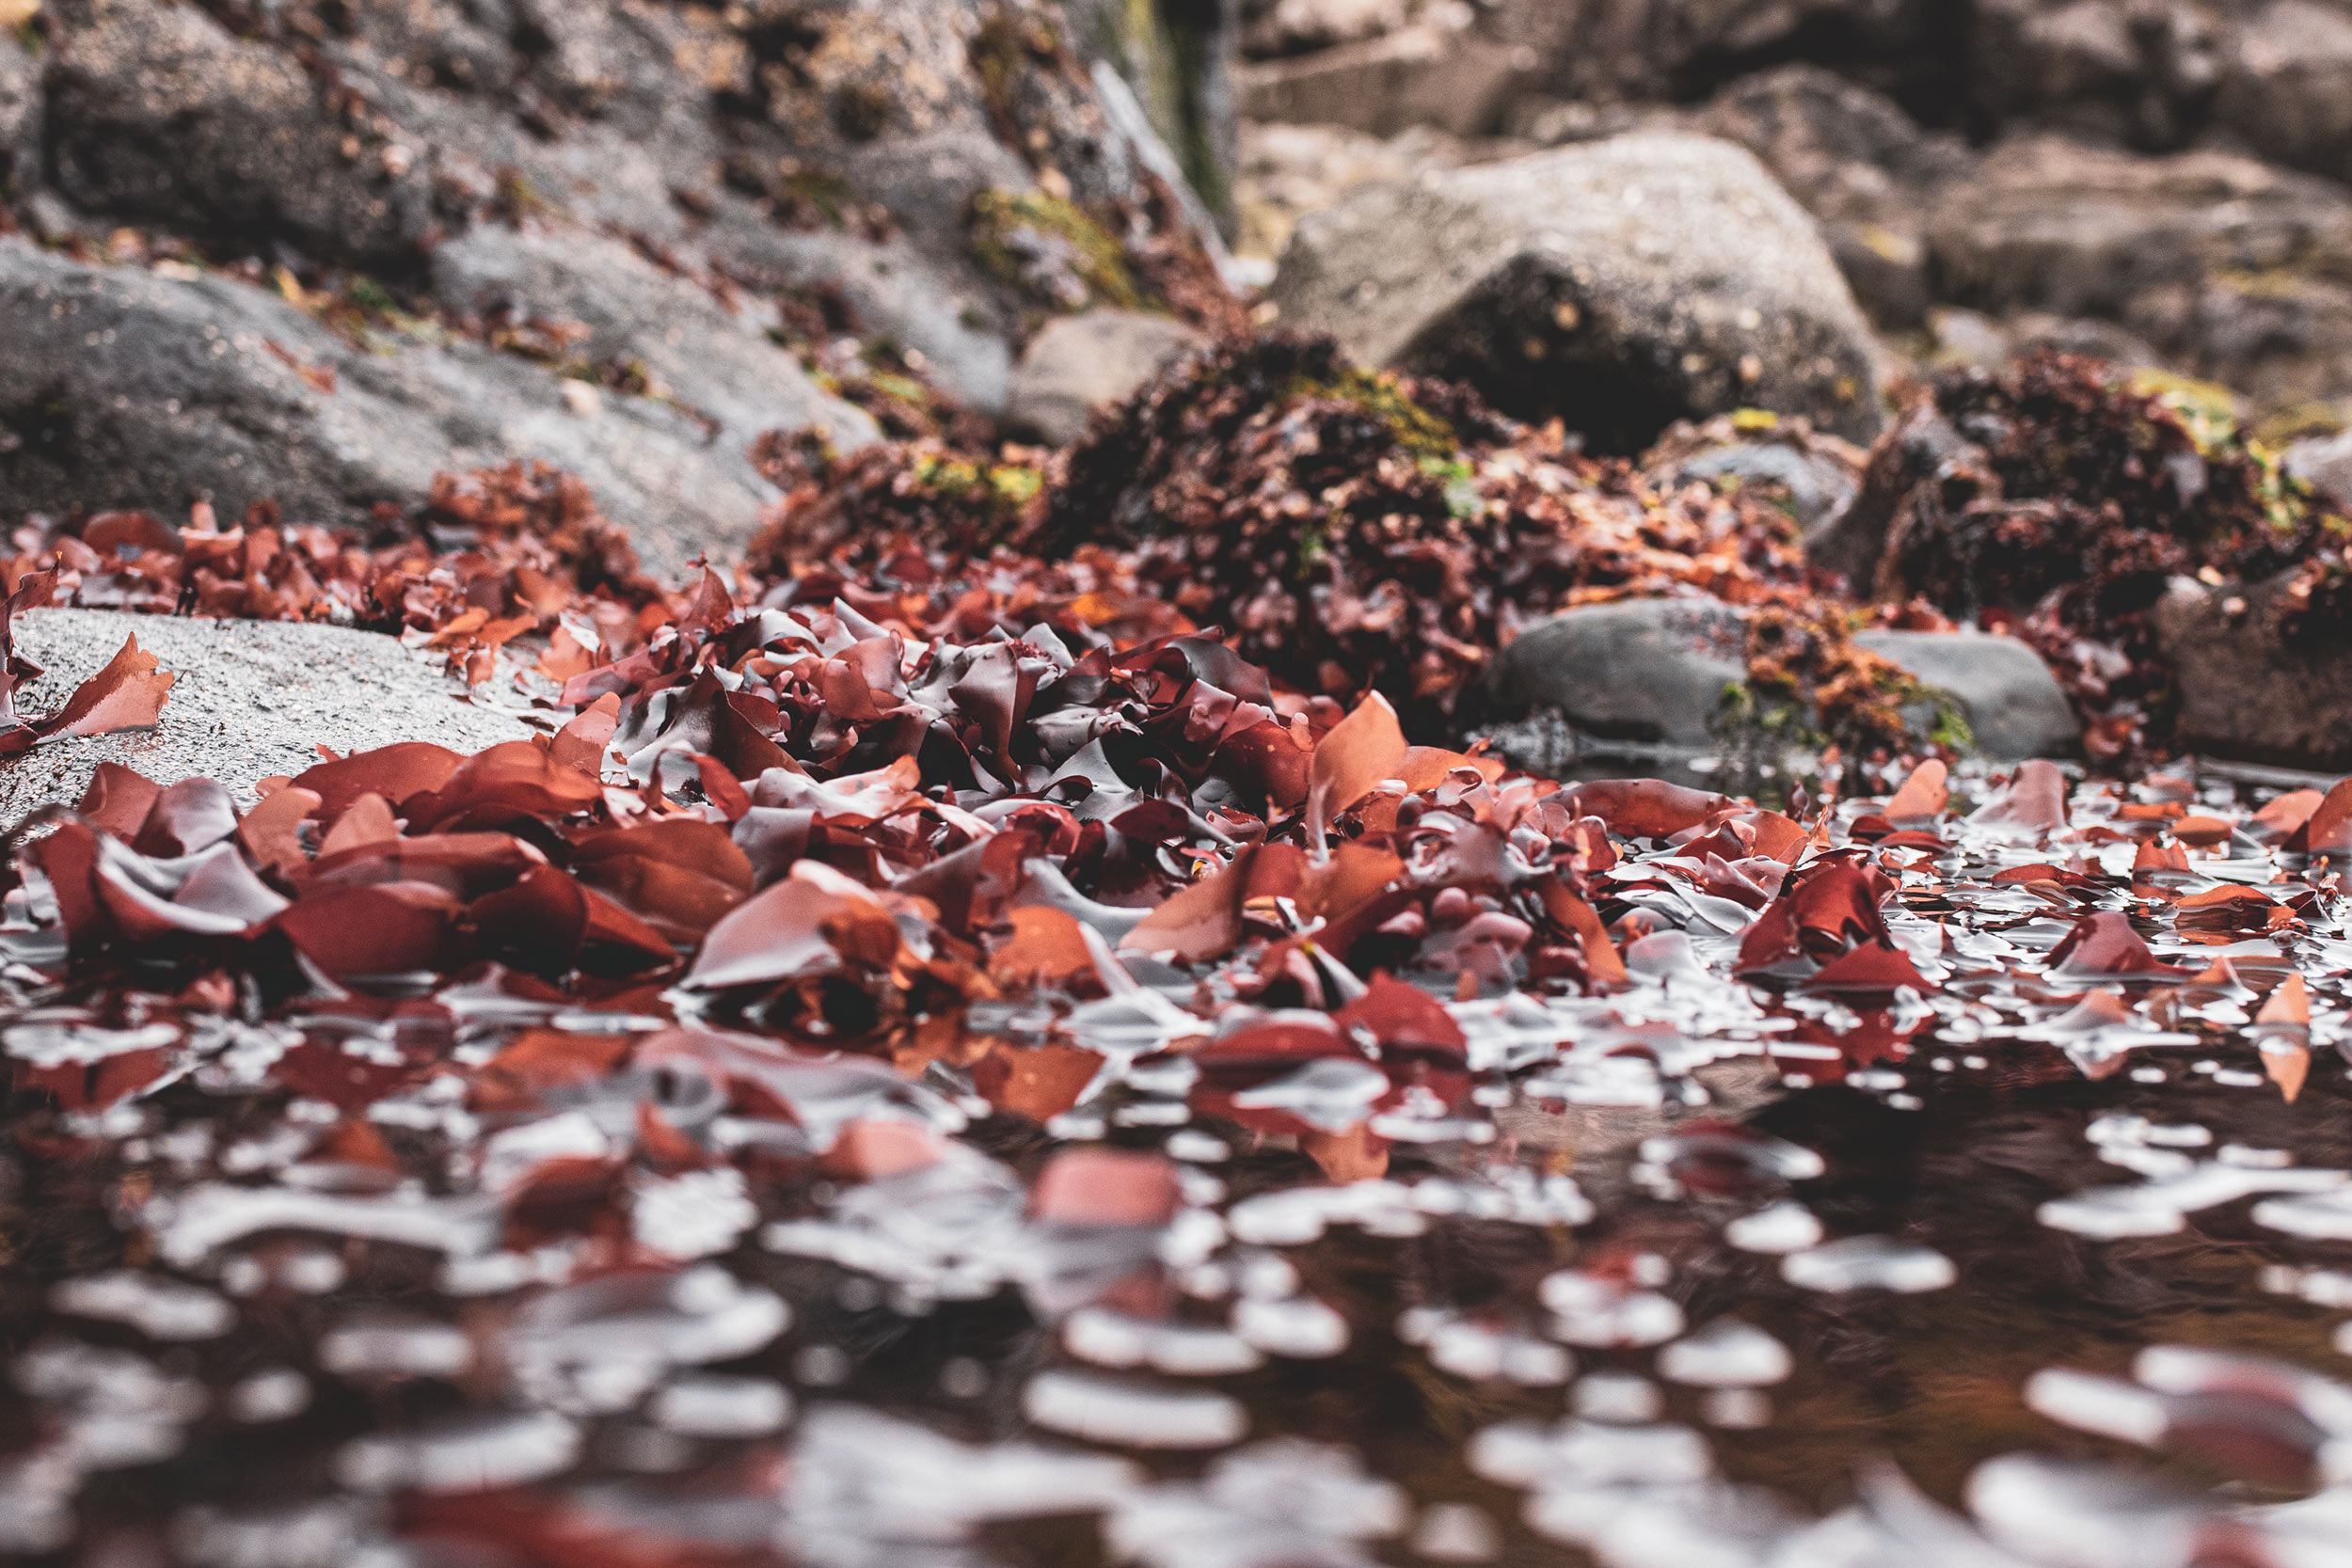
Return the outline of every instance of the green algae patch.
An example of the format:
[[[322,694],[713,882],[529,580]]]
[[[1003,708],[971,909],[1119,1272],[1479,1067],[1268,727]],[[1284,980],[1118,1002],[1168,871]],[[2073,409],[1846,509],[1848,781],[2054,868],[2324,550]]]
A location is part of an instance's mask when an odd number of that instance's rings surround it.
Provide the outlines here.
[[[1143,309],[1152,303],[1135,277],[1118,242],[1077,205],[1041,191],[1011,192],[992,189],[974,198],[969,221],[973,255],[991,275],[1051,309],[1073,312],[1096,304]]]

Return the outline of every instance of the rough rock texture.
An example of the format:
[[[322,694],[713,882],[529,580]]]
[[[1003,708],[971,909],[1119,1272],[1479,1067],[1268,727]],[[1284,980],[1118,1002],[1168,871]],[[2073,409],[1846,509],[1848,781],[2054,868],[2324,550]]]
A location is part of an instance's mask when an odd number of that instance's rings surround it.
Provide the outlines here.
[[[1574,609],[1528,628],[1502,652],[1493,667],[1491,689],[1499,713],[1555,710],[1582,735],[1694,752],[1709,747],[1726,689],[1744,679],[1746,613],[1718,601],[1692,598],[1629,600]]]
[[[1531,417],[1559,416],[1603,450],[1634,451],[1672,420],[1754,406],[1809,417],[1819,429],[1867,440],[1880,425],[1876,343],[1808,217],[1742,149],[1705,137],[1644,134],[1446,173],[1408,188],[1374,188],[1299,224],[1273,290],[1285,325],[1335,335],[1362,360],[1469,381],[1506,412]]]
[[[666,272],[620,241],[573,232],[485,225],[439,246],[431,257],[433,293],[446,306],[461,314],[564,322],[568,326],[562,368],[572,375],[608,374],[704,424],[703,444],[726,457],[739,456],[766,429],[828,426],[841,442],[853,444],[868,436],[871,421],[818,390],[796,359],[768,338],[774,315],[748,302],[728,310],[707,289]]]
[[[132,635],[177,676],[156,730],[57,741],[0,763],[0,824],[13,824],[40,806],[76,801],[100,761],[114,761],[162,782],[207,775],[246,802],[260,779],[297,773],[319,761],[318,745],[342,752],[407,740],[430,741],[464,753],[535,733],[516,717],[469,703],[436,657],[405,649],[388,635],[304,624],[206,621],[96,610],[52,610],[29,612],[16,622],[16,648],[47,672],[25,694],[28,711],[62,702],[78,681],[98,671]]]
[[[2151,614],[2159,647],[2176,672],[2180,706],[2176,735],[2182,748],[2233,759],[2328,770],[2352,769],[2352,647],[2282,645],[2274,622],[2281,582],[2216,588],[2180,578]]]
[[[2270,403],[2352,391],[2344,356],[2352,346],[2352,197],[2328,182],[2275,169],[2246,158],[2209,151],[2147,158],[2050,136],[2005,143],[1985,157],[1969,178],[1946,184],[1927,224],[1942,297],[2000,314],[2029,310],[2118,320],[2174,363]]]
[[[1824,239],[1864,307],[1883,327],[1910,326],[1921,321],[1935,291],[1924,230],[1925,198],[1967,170],[1973,158],[1959,137],[1924,131],[1890,99],[1818,66],[1795,65],[1745,77],[1725,89],[1697,117],[1697,128],[1747,147],[1820,223]]]
[[[871,421],[817,392],[815,377],[839,374],[839,344],[988,416],[1002,413],[1021,344],[1052,315],[1106,300],[1232,325],[1200,209],[1126,88],[1073,53],[1059,9],[1041,0],[818,0],[718,8],[601,0],[402,0],[396,4],[186,5],[156,0],[50,0],[39,69],[12,38],[0,38],[0,216],[77,257],[90,318],[1,324],[0,404],[21,446],[0,455],[0,507],[183,503],[207,490],[230,502],[270,494],[314,521],[416,494],[437,467],[538,456],[579,469],[661,566],[739,535],[773,491],[749,466],[745,449],[764,430],[820,427],[838,443],[870,436]],[[95,300],[202,288],[201,313]],[[219,270],[202,286],[146,270],[157,255]],[[4,287],[40,286],[45,265],[9,253]],[[234,352],[185,340],[215,325]],[[273,370],[273,341],[301,363]],[[303,319],[331,320],[333,343]]]
[[[2014,639],[1976,632],[1915,632],[1879,630],[1857,633],[1855,642],[1892,660],[1920,681],[1958,699],[1970,723],[1978,748],[1988,756],[1999,759],[2067,756],[2081,751],[2081,721],[2050,670],[2029,646]]]
[[[1206,336],[1172,318],[1135,311],[1099,309],[1052,322],[1032,339],[1013,374],[1008,422],[1054,445],[1067,445],[1084,435],[1092,414],[1125,400],[1169,361],[1206,345]]]
[[[0,488],[8,510],[178,508],[203,498],[232,520],[253,500],[275,499],[291,520],[366,527],[376,505],[422,496],[435,475],[514,458],[541,458],[580,475],[657,568],[675,572],[697,552],[731,553],[747,541],[770,490],[745,456],[759,403],[728,408],[740,422],[723,441],[689,413],[657,398],[594,390],[520,356],[465,342],[365,353],[281,299],[219,277],[85,265],[8,239],[0,245]],[[874,436],[866,416],[817,392],[785,354],[768,348],[767,417],[773,424],[821,422],[847,443]]]

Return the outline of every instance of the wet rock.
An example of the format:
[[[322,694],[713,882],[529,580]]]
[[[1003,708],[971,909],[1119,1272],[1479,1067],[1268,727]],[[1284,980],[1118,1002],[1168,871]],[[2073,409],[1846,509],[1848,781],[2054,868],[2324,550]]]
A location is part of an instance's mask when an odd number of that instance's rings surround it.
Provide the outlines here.
[[[1916,679],[1957,699],[1964,710],[1979,751],[1989,757],[2007,760],[2073,755],[2081,749],[2081,722],[2051,671],[2029,646],[2013,639],[1978,632],[1919,632],[1875,630],[1856,634],[1855,642],[1894,661]]]
[[[14,241],[0,241],[0,358],[13,372],[0,384],[0,488],[11,508],[62,512],[76,506],[174,509],[204,498],[232,520],[253,500],[277,499],[290,521],[368,526],[378,503],[406,504],[425,495],[434,475],[518,458],[543,459],[579,474],[658,570],[675,571],[698,552],[740,549],[773,491],[754,470],[740,442],[716,440],[698,419],[655,398],[587,388],[529,359],[461,341],[439,346],[412,341],[383,354],[362,352],[278,297],[218,275],[87,266]],[[796,409],[852,445],[874,436],[865,414],[815,393],[778,353],[770,418],[789,418]]]
[[[16,648],[47,672],[25,694],[28,711],[47,708],[104,665],[131,635],[177,677],[156,730],[59,740],[0,763],[0,823],[12,824],[40,806],[78,800],[99,762],[113,761],[164,784],[199,775],[222,783],[245,804],[261,778],[298,773],[318,762],[320,745],[343,752],[410,740],[429,741],[464,753],[535,733],[516,717],[469,703],[436,657],[405,649],[389,635],[307,624],[207,621],[99,610],[52,610],[28,612],[15,623]]]
[[[1099,309],[1048,323],[1027,345],[1012,378],[1009,420],[1017,428],[1032,431],[1049,445],[1067,445],[1083,436],[1093,412],[1120,403],[1173,359],[1206,345],[1206,337],[1173,318],[1135,311]]]
[[[1808,217],[1742,149],[1696,135],[1631,135],[1456,171],[1405,188],[1371,189],[1299,225],[1272,292],[1287,325],[1335,334],[1361,360],[1468,381],[1507,413],[1561,418],[1604,451],[1637,450],[1669,422],[1751,406],[1809,417],[1818,429],[1866,440],[1879,428],[1876,343]]]
[[[1855,499],[1868,453],[1852,444],[1816,434],[1801,420],[1783,420],[1769,428],[1744,428],[1728,418],[1698,425],[1680,425],[1670,431],[1643,459],[1652,483],[1662,489],[1692,483],[1709,483],[1722,491],[1756,486],[1784,505],[1807,538],[1832,531]]]
[[[45,116],[51,183],[16,179],[11,204],[37,232],[103,238],[119,226],[199,241],[218,260],[252,255],[313,287],[326,266],[363,270],[399,293],[481,259],[432,264],[432,254],[485,227],[525,225],[555,235],[531,267],[611,275],[612,265],[563,254],[624,241],[673,276],[754,295],[794,293],[838,318],[835,334],[914,352],[941,388],[982,413],[1002,413],[1014,352],[1039,316],[1071,307],[978,221],[985,203],[1049,212],[1042,249],[1095,247],[1140,296],[1198,320],[1233,309],[1215,269],[1207,214],[1143,113],[1116,110],[1064,40],[1059,11],[1035,0],[884,0],[859,6],[644,7],[616,0],[514,0],[495,7],[440,0],[332,8],[188,7],[150,0],[58,0],[43,13],[52,46]],[[672,374],[679,401],[712,409],[745,381],[739,353],[718,358],[707,398]],[[7,141],[13,63],[0,66],[0,150]],[[627,301],[605,298],[584,314],[627,315]]]
[[[1498,657],[1490,688],[1498,715],[1554,714],[1578,735],[1691,754],[1715,746],[1726,690],[1746,679],[1747,610],[1710,600],[1653,598],[1581,607],[1532,626]],[[2051,672],[2026,643],[1988,634],[1872,631],[1857,634],[1856,642],[1888,658],[1924,685],[1958,702],[1984,755],[2000,759],[2073,754],[2080,750],[2080,724]],[[1935,715],[1914,715],[1924,731]]]
[[[2246,761],[2330,771],[2352,768],[2352,648],[2318,641],[2290,644],[2280,638],[2276,616],[2287,578],[2257,584],[2211,587],[2182,578],[2150,613],[2159,650],[2174,670],[2181,703],[2175,737],[2182,749]]]
[[[1553,712],[1583,735],[1695,752],[1709,746],[1726,689],[1745,678],[1746,612],[1713,600],[1651,598],[1588,606],[1565,611],[1528,628],[1501,654],[1493,669],[1491,689],[1499,713]]]
[[[1511,99],[1533,81],[1533,55],[1469,30],[1467,14],[1458,22],[1426,21],[1389,34],[1298,56],[1247,63],[1239,72],[1242,114],[1250,119],[1340,125],[1378,135],[1391,135],[1418,124],[1465,135],[1486,133],[1498,125]]]

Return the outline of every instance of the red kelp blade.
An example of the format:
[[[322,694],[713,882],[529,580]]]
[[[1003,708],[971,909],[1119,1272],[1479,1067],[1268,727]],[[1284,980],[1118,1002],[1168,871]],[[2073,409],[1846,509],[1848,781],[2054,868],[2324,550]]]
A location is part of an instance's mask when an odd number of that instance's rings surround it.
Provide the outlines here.
[[[1802,959],[1833,960],[1860,945],[1892,946],[1892,940],[1877,904],[1883,882],[1849,859],[1820,861],[1762,911],[1742,939],[1737,971],[1743,975],[1777,970]]]
[[[2251,827],[2266,842],[2276,842],[2289,837],[2305,825],[2327,798],[2320,792],[2310,788],[2286,792],[2266,803],[2253,816]]]
[[[1604,821],[1611,831],[1623,836],[1662,838],[1698,826],[1734,803],[1728,798],[1653,779],[1599,781],[1580,784],[1567,793],[1567,806],[1577,816],[1594,816]]]
[[[444,941],[459,906],[455,897],[441,888],[405,881],[369,886],[342,887],[310,894],[277,916],[276,924],[302,952],[329,975],[338,978],[397,974],[437,968],[443,956]]]
[[[974,1087],[996,1109],[1023,1116],[1041,1124],[1076,1106],[1106,1059],[1101,1053],[1081,1047],[1049,1044],[1026,1049],[1002,1045],[971,1067]]]
[[[851,962],[877,971],[890,968],[902,945],[894,917],[870,890],[819,863],[804,861],[795,863],[790,874],[733,911],[712,927],[683,983],[706,990],[776,984],[812,974],[837,973]]]
[[[1881,814],[1889,824],[1901,828],[1931,822],[1940,816],[1948,800],[1947,766],[1940,760],[1931,759],[1920,764],[1890,800]]]
[[[1173,1219],[1183,1205],[1174,1164],[1156,1154],[1096,1148],[1080,1148],[1062,1150],[1048,1162],[1031,1192],[1029,1212],[1037,1221],[1073,1227],[1164,1226]]]
[[[2083,917],[2050,953],[2051,973],[2073,976],[2145,975],[2185,979],[2185,973],[2158,959],[2122,912],[2102,912]]]
[[[1972,814],[1970,823],[1997,830],[2013,836],[2040,837],[2058,831],[2067,825],[2067,784],[2061,770],[2052,762],[2037,759],[2022,763],[2005,788]]]
[[[1310,771],[1309,842],[1320,854],[1327,828],[1335,815],[1352,806],[1384,781],[1395,777],[1402,768],[1408,749],[1394,710],[1384,696],[1375,692],[1324,736],[1315,749]]]
[[[61,736],[86,736],[155,727],[177,674],[159,670],[156,656],[141,651],[134,634],[103,669],[82,683],[60,709],[45,718],[0,732],[0,754],[26,750],[37,741]],[[13,661],[12,652],[0,664]]]
[[[1231,951],[1242,938],[1244,906],[1254,897],[1291,896],[1298,892],[1307,872],[1306,856],[1294,846],[1276,844],[1245,846],[1224,870],[1187,885],[1154,910],[1120,940],[1120,950],[1174,955],[1181,962],[1208,962]]]
[[[394,803],[440,788],[465,760],[455,752],[425,742],[402,742],[322,764],[294,778],[291,783],[319,797],[315,816],[332,823],[361,797],[372,793]]]
[[[463,761],[437,789],[402,800],[401,809],[415,832],[503,826],[521,818],[554,819],[585,810],[602,800],[602,786],[597,777],[563,765],[531,740],[501,742]]]
[[[12,620],[17,613],[47,603],[55,588],[57,575],[54,572],[29,573],[13,584],[6,599],[0,601],[0,729],[8,729],[24,723],[15,707],[14,695],[19,684],[39,677],[41,670],[14,653]]]
[[[2287,838],[2285,848],[2321,855],[2341,856],[2352,852],[2352,776],[2335,784],[2301,825]]]
[[[127,842],[136,839],[163,788],[128,767],[103,760],[95,766],[90,783],[74,809],[84,821]]]
[[[1938,989],[1919,974],[1908,951],[1890,944],[1869,942],[1858,945],[1800,983],[1803,990],[1821,992],[1886,994],[1904,987],[1922,994]]]
[[[2278,930],[2296,924],[2294,912],[2256,889],[2243,886],[2222,886],[2185,897],[2175,905],[2175,929],[2186,939],[2217,942]]]

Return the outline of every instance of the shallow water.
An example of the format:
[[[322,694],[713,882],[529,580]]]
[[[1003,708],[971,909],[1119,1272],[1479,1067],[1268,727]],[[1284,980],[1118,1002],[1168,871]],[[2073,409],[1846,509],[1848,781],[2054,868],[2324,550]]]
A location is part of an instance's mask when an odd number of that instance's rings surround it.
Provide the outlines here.
[[[2079,789],[2057,835],[1946,816],[1942,844],[1864,849],[1902,889],[1889,934],[1927,987],[1833,993],[1729,978],[1756,908],[1700,890],[1659,846],[1608,875],[1660,927],[1629,948],[1629,988],[1610,997],[1464,994],[1439,1003],[1468,1043],[1457,1066],[1312,1053],[1240,1072],[1200,1037],[1330,1026],[1314,1016],[1201,1007],[1193,975],[1099,948],[1106,996],[1069,1007],[977,1009],[970,1025],[1018,1041],[1028,1069],[1088,1074],[1041,1126],[961,1069],[813,1055],[706,1021],[562,1008],[496,980],[419,1000],[235,1024],[169,1007],[99,1017],[30,985],[0,1033],[16,1070],[0,1291],[0,1552],[22,1561],[230,1565],[1142,1563],[1166,1568],[1468,1561],[1683,1565],[2318,1564],[2352,1560],[2352,1134],[2344,977],[2352,946],[2331,871],[2263,844],[2246,819],[2268,796],[2217,784],[2187,807],[2240,826],[2176,868],[2129,879],[2180,791]],[[550,1037],[626,1046],[626,1069],[516,1079],[508,1048]],[[2110,949],[2052,951],[2092,912],[2122,913],[2170,970],[2085,967]],[[2185,895],[2251,884],[2289,913],[2189,905]],[[2308,1020],[2269,1016],[2291,973],[2307,990]],[[2000,868],[2042,863],[2072,875],[1994,882]]]

